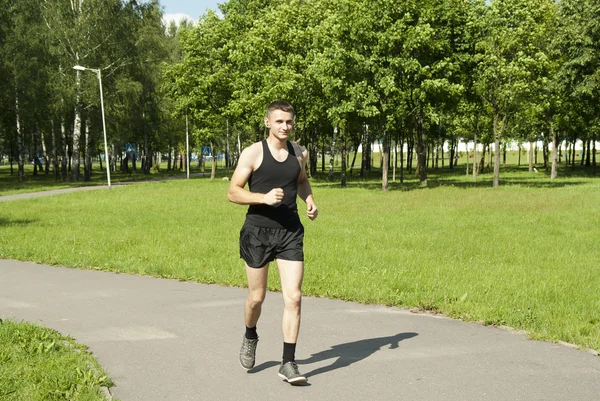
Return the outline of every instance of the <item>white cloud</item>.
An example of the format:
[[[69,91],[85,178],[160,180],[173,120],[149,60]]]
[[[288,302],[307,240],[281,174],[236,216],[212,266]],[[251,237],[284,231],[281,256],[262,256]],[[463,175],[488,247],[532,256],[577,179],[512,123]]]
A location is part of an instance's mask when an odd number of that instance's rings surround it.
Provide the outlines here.
[[[171,21],[175,21],[176,24],[179,25],[181,21],[186,19],[192,22],[196,22],[194,18],[193,19],[190,15],[183,13],[174,13],[172,14],[164,14],[163,17],[163,21],[166,27],[168,27],[169,26]]]

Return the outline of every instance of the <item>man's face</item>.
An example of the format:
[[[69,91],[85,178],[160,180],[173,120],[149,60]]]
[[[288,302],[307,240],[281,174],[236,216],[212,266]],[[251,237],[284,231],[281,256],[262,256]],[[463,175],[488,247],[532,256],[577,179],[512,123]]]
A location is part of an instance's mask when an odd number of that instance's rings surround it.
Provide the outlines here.
[[[265,124],[269,130],[270,134],[280,140],[286,140],[291,133],[294,127],[295,122],[293,113],[285,112],[281,110],[273,110],[268,117],[264,117]]]

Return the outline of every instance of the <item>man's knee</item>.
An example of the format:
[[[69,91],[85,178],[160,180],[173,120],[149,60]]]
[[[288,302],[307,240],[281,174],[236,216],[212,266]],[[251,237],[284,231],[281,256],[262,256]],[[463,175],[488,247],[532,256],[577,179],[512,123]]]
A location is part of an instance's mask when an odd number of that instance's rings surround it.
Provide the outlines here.
[[[284,302],[286,307],[296,308],[300,308],[302,297],[302,293],[300,289],[298,289],[291,291],[287,291],[284,296]]]
[[[247,301],[250,307],[253,308],[260,307],[263,303],[265,299],[266,295],[266,291],[264,290],[255,290],[253,291],[249,291]]]

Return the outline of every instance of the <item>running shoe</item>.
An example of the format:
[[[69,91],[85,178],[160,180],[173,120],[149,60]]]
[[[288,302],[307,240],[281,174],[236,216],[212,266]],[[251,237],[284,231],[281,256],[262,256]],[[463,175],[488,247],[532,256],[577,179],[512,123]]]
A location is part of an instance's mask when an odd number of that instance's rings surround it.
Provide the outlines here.
[[[282,363],[279,370],[278,375],[279,377],[292,384],[299,384],[307,382],[307,378],[299,372],[298,365],[293,361],[284,364]]]
[[[249,339],[244,336],[242,344],[239,355],[239,360],[241,365],[244,369],[248,370],[254,367],[255,363],[255,356],[258,340],[258,338],[254,339]]]

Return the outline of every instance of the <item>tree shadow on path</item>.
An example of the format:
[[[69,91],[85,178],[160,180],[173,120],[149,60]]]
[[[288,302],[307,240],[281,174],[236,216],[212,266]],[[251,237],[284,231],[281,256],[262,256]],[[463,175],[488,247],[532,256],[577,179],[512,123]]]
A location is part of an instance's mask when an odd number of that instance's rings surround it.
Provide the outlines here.
[[[316,369],[305,374],[306,377],[314,376],[341,368],[343,368],[367,358],[385,346],[389,346],[389,349],[398,349],[400,341],[412,338],[419,334],[408,331],[407,333],[401,333],[391,336],[367,339],[336,345],[327,350],[321,351],[312,355],[306,359],[295,361],[300,365],[307,365],[331,359],[335,360],[329,365]],[[249,373],[256,373],[274,366],[278,366],[279,362],[273,361],[269,361],[253,368]]]

